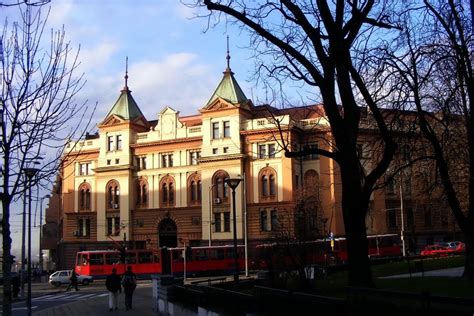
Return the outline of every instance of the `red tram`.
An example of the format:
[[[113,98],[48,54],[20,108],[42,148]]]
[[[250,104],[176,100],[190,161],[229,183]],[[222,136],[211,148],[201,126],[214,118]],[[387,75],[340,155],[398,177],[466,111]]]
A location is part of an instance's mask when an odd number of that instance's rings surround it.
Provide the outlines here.
[[[91,275],[97,277],[104,277],[111,274],[112,268],[116,268],[118,274],[123,274],[127,266],[132,266],[132,270],[139,275],[164,274],[172,274],[176,276],[183,276],[185,271],[187,276],[210,275],[227,274],[233,271],[235,263],[233,256],[234,251],[233,246],[214,246],[210,247],[165,248],[158,250],[126,250],[125,255],[125,263],[121,258],[120,250],[103,250],[81,251],[77,253],[75,269],[77,273],[85,275]],[[244,269],[244,246],[239,245],[237,249],[238,253],[238,262],[240,271]]]
[[[337,265],[347,262],[348,258],[346,240],[345,236],[337,238],[291,243],[281,243],[263,244],[256,246],[255,253],[251,266],[258,269],[268,269],[270,266],[284,268],[291,268],[300,265],[325,264]],[[371,235],[367,236],[368,242],[368,254],[370,258],[396,257],[401,255],[400,237],[396,234],[385,234],[381,235]]]

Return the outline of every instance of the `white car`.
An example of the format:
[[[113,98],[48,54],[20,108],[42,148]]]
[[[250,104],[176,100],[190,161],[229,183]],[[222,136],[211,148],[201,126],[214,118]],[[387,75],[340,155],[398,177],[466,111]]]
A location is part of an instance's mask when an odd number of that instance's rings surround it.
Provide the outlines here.
[[[49,284],[50,284],[54,286],[60,286],[63,284],[69,284],[70,282],[70,278],[72,270],[61,270],[55,272],[49,276]],[[93,280],[92,276],[84,275],[77,274],[77,279],[78,284],[88,285],[89,283],[93,282]]]

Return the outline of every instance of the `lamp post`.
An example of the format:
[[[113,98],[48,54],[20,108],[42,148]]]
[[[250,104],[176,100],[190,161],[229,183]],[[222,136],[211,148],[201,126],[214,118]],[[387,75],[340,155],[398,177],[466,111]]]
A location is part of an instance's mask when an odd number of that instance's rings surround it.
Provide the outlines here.
[[[35,168],[24,168],[23,170],[25,174],[28,179],[28,243],[27,266],[27,279],[28,283],[27,302],[27,316],[31,316],[32,313],[31,308],[31,192],[32,180],[39,170]]]
[[[43,204],[43,200],[47,198],[51,198],[51,195],[48,194],[41,198],[40,203],[40,209],[39,228],[39,265],[41,274],[42,276],[43,268],[43,264],[42,245],[42,222]],[[36,213],[35,215],[35,228],[36,226]]]
[[[232,197],[233,225],[233,238],[234,260],[234,277],[235,287],[238,287],[239,273],[238,255],[237,248],[237,236],[236,213],[235,191],[242,179],[238,178],[230,178],[225,180],[227,184],[232,190]]]
[[[209,193],[208,191],[209,199],[209,247],[213,246],[212,245],[212,218],[213,202],[212,197],[213,197],[212,193],[212,189],[218,184],[213,184],[209,186]]]
[[[402,252],[404,258],[406,255],[406,249],[404,235],[404,214],[403,195],[402,183],[401,172],[400,175],[399,187],[400,193],[400,201],[401,221],[401,234],[402,248]]]

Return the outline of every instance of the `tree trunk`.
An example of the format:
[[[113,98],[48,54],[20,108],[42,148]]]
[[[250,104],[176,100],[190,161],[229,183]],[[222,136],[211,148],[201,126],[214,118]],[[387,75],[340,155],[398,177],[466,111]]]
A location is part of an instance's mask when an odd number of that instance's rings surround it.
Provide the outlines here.
[[[465,232],[465,247],[466,245],[465,254],[465,265],[464,270],[463,277],[469,280],[474,280],[474,246],[473,242],[474,238],[474,232],[472,231],[468,231],[470,232]]]
[[[346,236],[349,271],[349,278],[348,282],[350,286],[356,286],[373,287],[373,283],[368,254],[368,242],[366,236],[366,229],[365,218],[368,202],[360,202],[367,200],[362,197],[361,183],[359,179],[358,168],[341,167],[342,193],[342,207],[344,214],[344,221]]]
[[[2,241],[3,255],[3,259],[2,264],[4,280],[3,281],[3,309],[2,314],[5,316],[11,316],[12,295],[11,282],[11,277],[10,273],[11,269],[11,243],[9,219],[10,217],[10,204],[11,200],[7,198],[5,194],[2,197],[2,208],[3,210],[2,227],[3,243]]]

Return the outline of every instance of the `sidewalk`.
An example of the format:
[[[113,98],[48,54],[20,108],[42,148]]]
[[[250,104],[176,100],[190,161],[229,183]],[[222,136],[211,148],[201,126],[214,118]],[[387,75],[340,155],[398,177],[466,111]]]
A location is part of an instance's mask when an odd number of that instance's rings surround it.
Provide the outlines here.
[[[140,287],[135,290],[133,301],[133,310],[129,311],[125,310],[124,296],[123,292],[119,295],[118,306],[118,311],[109,311],[108,302],[108,296],[94,298],[92,299],[86,299],[56,306],[48,309],[32,313],[36,316],[61,316],[65,315],[70,316],[98,316],[109,315],[113,316],[132,315],[149,316],[153,315],[155,316],[159,313],[152,310],[152,287]]]
[[[453,268],[438,270],[425,271],[424,273],[420,272],[413,273],[409,274],[393,275],[392,276],[378,277],[381,279],[407,278],[413,277],[432,276],[454,277],[461,277],[464,271],[464,267],[456,267],[454,268]]]

